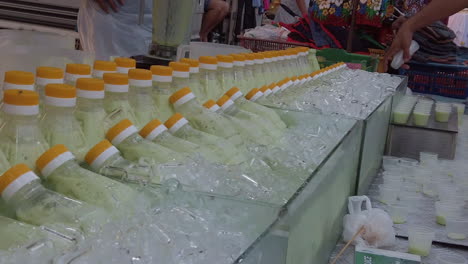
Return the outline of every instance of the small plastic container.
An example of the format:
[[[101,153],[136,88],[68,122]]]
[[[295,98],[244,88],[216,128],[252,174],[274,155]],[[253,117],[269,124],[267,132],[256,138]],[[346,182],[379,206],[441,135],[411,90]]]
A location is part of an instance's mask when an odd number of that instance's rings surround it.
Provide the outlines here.
[[[382,203],[387,204],[393,204],[397,202],[398,195],[399,191],[399,189],[395,188],[389,188],[383,185],[380,185],[379,188],[380,193],[379,197],[379,201]]]
[[[401,224],[406,223],[409,212],[409,208],[407,206],[399,205],[390,205],[389,208],[389,213],[391,217],[394,224]]]
[[[440,201],[435,203],[436,215],[436,220],[437,224],[446,226],[446,219],[451,218],[455,218],[456,219],[460,218],[463,211],[462,210],[462,204],[453,202],[440,202]]]
[[[446,230],[448,238],[455,240],[464,240],[467,238],[468,230],[468,220],[460,218],[452,218],[448,217],[450,218],[446,218]]]
[[[435,232],[431,229],[426,227],[420,226],[410,226],[408,229],[408,233],[409,247],[408,251],[409,253],[421,256],[428,256],[432,245],[432,242],[435,237]]]
[[[458,121],[459,125],[462,125],[463,123],[463,117],[465,110],[465,106],[466,108],[465,104],[459,103],[455,103],[451,104],[455,107],[456,107],[458,115]]]
[[[435,114],[435,118],[437,122],[448,122],[450,116],[451,110],[451,109],[443,107],[437,108],[436,106]]]
[[[393,122],[397,124],[406,124],[408,120],[410,112],[410,110],[408,109],[398,109],[400,110],[395,110],[393,113]]]
[[[430,111],[418,110],[414,109],[416,110],[413,113],[413,119],[414,125],[419,126],[427,126],[428,121],[430,116]]]
[[[459,254],[452,252],[445,252],[437,255],[436,260],[437,258],[437,264],[466,264],[468,263],[467,259],[463,256]]]

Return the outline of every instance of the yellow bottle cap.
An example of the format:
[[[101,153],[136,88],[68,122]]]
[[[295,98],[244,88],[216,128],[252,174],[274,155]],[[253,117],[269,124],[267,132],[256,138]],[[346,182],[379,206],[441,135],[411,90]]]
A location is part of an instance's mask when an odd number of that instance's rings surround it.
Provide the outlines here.
[[[36,161],[36,166],[39,170],[43,176],[47,178],[49,176],[58,168],[66,162],[75,158],[73,154],[67,149],[65,145],[58,144],[43,153]]]
[[[117,57],[119,58],[115,58],[114,61],[116,63],[117,67],[128,68],[135,68],[136,66],[136,60],[134,59],[122,57]]]
[[[217,55],[216,57],[218,61],[218,63],[221,62],[229,63],[233,63],[234,59],[232,56],[226,55]]]
[[[232,55],[234,62],[237,61],[242,61],[242,62],[246,60],[246,56],[243,54],[230,54],[231,57]]]
[[[33,91],[34,89],[34,74],[30,72],[18,71],[8,71],[6,72],[5,72],[3,88],[5,90],[14,89],[29,90]]]
[[[245,97],[248,100],[254,102],[264,94],[259,90],[260,89],[254,88],[248,92]]]
[[[76,83],[77,93],[77,97],[91,99],[103,99],[104,97],[104,81],[99,79],[91,78],[79,78]]]
[[[36,68],[36,75],[38,78],[55,79],[63,79],[64,77],[64,72],[62,69],[54,67],[48,67],[42,66]]]
[[[175,106],[173,107],[177,107],[184,104],[189,101],[195,98],[195,96],[190,89],[191,88],[185,87],[181,89],[172,94],[169,99],[169,102]]]
[[[201,56],[200,58],[199,56],[200,68],[207,70],[217,70],[218,62],[217,58],[216,57],[208,56]]]
[[[4,91],[4,96],[3,100],[4,104],[7,104],[17,106],[37,106],[39,103],[39,96],[37,92],[26,90],[21,90],[11,89],[13,90],[8,90]]]
[[[167,130],[167,129],[161,121],[157,119],[154,119],[151,121],[142,128],[139,133],[142,137],[149,140],[153,140],[163,132]]]
[[[247,60],[255,60],[256,58],[255,54],[253,53],[246,53],[245,56]]]
[[[94,63],[93,69],[98,71],[102,71],[113,72],[117,71],[117,65],[115,62],[109,61],[104,61],[96,60]]]
[[[184,72],[189,72],[190,70],[190,65],[186,63],[180,62],[170,62],[169,65],[173,70],[173,71]],[[174,73],[173,74],[174,76]]]
[[[67,63],[65,72],[69,74],[84,75],[90,75],[91,73],[91,68],[89,65],[85,64],[68,64]]]
[[[103,165],[105,161],[115,154],[119,153],[118,149],[113,146],[108,140],[103,140],[97,144],[89,150],[85,157],[85,161],[95,170],[99,170],[102,165]]]
[[[164,123],[171,133],[174,133],[186,124],[188,124],[188,122],[180,113],[176,113],[173,115]]]
[[[224,110],[228,108],[233,105],[234,105],[234,101],[229,98],[229,96],[225,95],[224,95],[218,99],[217,104]]]
[[[50,97],[61,98],[76,98],[76,88],[70,85],[64,84],[48,84],[45,88],[45,95]]]
[[[233,87],[224,94],[230,98],[230,99],[234,101],[241,97],[242,97],[243,94],[242,93],[239,88],[235,87]]]
[[[130,136],[138,132],[138,130],[137,129],[129,119],[124,119],[109,129],[106,134],[106,138],[114,145],[116,146],[126,139]]]
[[[205,108],[209,109],[217,104],[216,103],[214,100],[210,99],[211,100],[207,100],[203,105]]]
[[[190,65],[190,67],[199,67],[199,61],[194,59],[187,58],[183,58],[179,61]]]
[[[106,73],[103,75],[103,79],[105,84],[122,85],[128,85],[128,76],[127,74],[117,73]]]
[[[130,69],[128,73],[128,78],[132,80],[152,80],[152,73],[150,70],[142,69]]]
[[[6,171],[0,178],[0,193],[2,194],[2,198],[7,201],[19,190],[24,186],[29,183],[35,180],[39,179],[35,173],[25,164],[17,164]]]

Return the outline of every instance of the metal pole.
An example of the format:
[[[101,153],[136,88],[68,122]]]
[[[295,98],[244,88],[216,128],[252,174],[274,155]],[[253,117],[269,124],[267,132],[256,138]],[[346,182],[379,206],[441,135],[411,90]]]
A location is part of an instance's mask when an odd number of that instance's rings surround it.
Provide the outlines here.
[[[352,14],[351,23],[348,35],[346,50],[347,48],[347,52],[351,52],[352,50],[352,41],[353,39],[356,22],[356,15],[357,9],[359,2],[359,0],[353,0],[352,3]]]
[[[144,21],[145,1],[146,0],[140,0],[139,14],[138,19],[138,25],[142,25]]]

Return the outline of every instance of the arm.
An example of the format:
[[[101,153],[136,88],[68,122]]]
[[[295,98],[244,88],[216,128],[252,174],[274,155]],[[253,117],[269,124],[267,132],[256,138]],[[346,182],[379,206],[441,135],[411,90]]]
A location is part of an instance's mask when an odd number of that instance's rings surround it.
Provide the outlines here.
[[[300,15],[303,16],[308,13],[308,11],[304,0],[296,0],[296,3],[301,13]]]
[[[449,16],[463,9],[468,6],[468,0],[434,0],[422,10],[402,24],[390,48],[385,55],[385,61],[390,61],[397,52],[403,49],[403,57],[405,61],[410,61],[409,49],[414,32],[421,28],[426,26],[438,20]]]
[[[118,7],[117,3],[121,5],[125,4],[124,3],[124,0],[94,0],[100,7],[104,12],[109,13],[109,6],[114,12],[118,12]],[[133,0],[135,1],[137,0]]]

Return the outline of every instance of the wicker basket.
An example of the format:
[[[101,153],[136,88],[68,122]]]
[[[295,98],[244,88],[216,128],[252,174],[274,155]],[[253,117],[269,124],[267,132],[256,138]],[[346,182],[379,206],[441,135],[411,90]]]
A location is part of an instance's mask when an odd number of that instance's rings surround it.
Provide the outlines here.
[[[307,43],[301,43],[291,42],[276,40],[270,40],[251,38],[241,36],[237,36],[240,42],[240,46],[244,47],[244,48],[252,50],[253,52],[257,52],[273,50],[283,50],[288,48],[301,46],[310,47]]]

